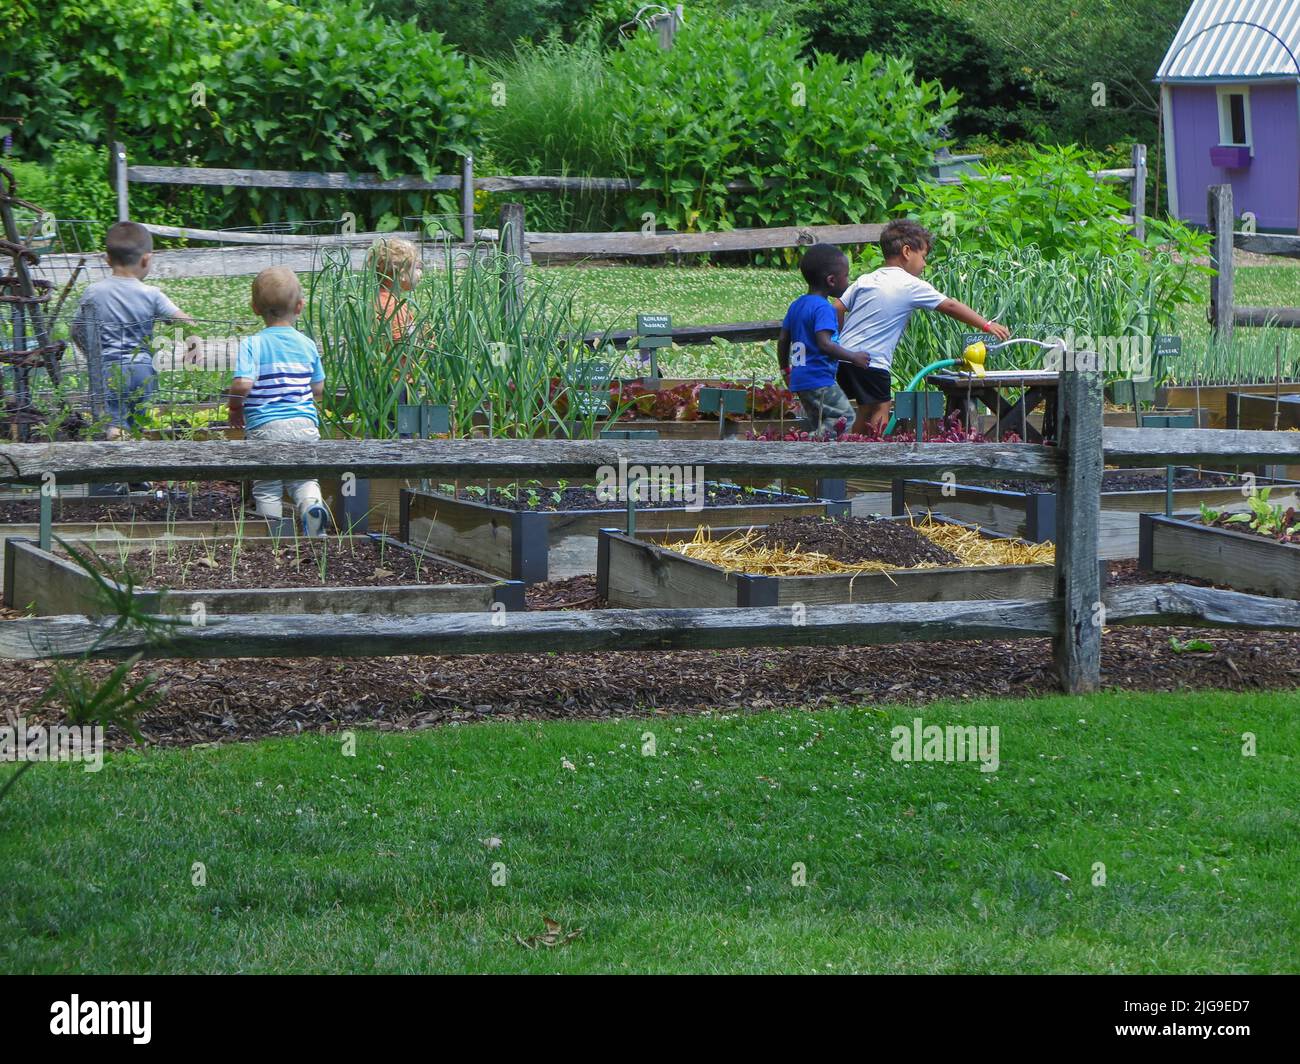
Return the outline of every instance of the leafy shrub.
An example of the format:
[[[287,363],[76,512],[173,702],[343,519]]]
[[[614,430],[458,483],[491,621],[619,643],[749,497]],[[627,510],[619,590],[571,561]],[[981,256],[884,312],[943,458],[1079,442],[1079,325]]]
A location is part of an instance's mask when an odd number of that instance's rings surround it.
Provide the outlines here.
[[[0,41],[0,94],[6,113],[22,115],[23,152],[45,158],[60,141],[71,139],[110,141],[121,130],[156,149],[172,145],[187,116],[189,86],[220,60],[215,56],[205,57],[197,43],[199,19],[194,6],[167,0],[135,0],[127,5],[104,0],[69,0],[55,4],[37,4],[32,0],[16,0],[17,20],[6,19],[5,39]]]
[[[362,0],[334,0],[325,8],[306,8],[279,0],[209,0],[202,6],[155,0],[116,6],[101,0],[75,0],[32,10],[24,28],[38,54],[55,58],[64,114],[47,122],[39,95],[51,80],[7,57],[0,69],[0,96],[30,101],[21,140],[38,159],[51,160],[61,139],[123,140],[136,161],[178,165],[212,165],[270,169],[374,171],[384,176],[457,172],[459,155],[473,146],[488,98],[480,72],[431,33],[373,17]],[[321,213],[335,217],[347,208],[374,225],[386,213],[390,229],[402,213],[455,212],[454,197],[396,193],[337,195],[266,189],[198,193],[208,217],[185,219],[190,224],[298,219]],[[140,204],[151,204],[150,191],[141,192]]]
[[[906,188],[912,199],[899,205],[932,230],[945,244],[968,250],[997,248],[1016,249],[1032,245],[1049,257],[1069,252],[1117,252],[1128,242],[1127,225],[1117,219],[1131,211],[1129,201],[1117,185],[1097,181],[1089,173],[1096,160],[1074,146],[1032,148],[1024,162],[999,168],[982,164],[960,184],[917,183]]]
[[[273,169],[374,171],[384,178],[407,174],[434,175],[459,171],[458,156],[473,147],[488,99],[481,72],[444,45],[439,34],[419,31],[413,22],[393,23],[372,16],[362,0],[337,0],[321,11],[272,0],[251,9],[246,0],[226,0],[207,7],[212,16],[205,21],[205,46],[220,57],[219,68],[206,78],[207,135],[195,145],[195,156],[203,163]],[[356,213],[361,196],[341,197],[298,192],[291,200],[278,190],[246,190],[243,197],[255,221],[302,218],[318,210],[332,215],[341,201]],[[368,216],[373,225],[381,213],[426,213],[436,200],[422,194],[370,194]],[[442,196],[435,205],[454,214],[454,196]]]
[[[680,230],[711,230],[753,225],[808,224],[879,219],[903,182],[918,178],[941,141],[937,130],[952,116],[956,97],[934,82],[915,82],[909,63],[868,53],[852,64],[826,56],[804,61],[805,33],[764,14],[743,18],[695,18],[679,30],[675,47],[664,53],[649,34],[630,37],[609,57],[609,104],[614,121],[626,128],[632,143],[631,172],[645,179],[650,192],[628,201],[634,219],[652,211],[657,225]],[[728,181],[770,182],[773,186],[741,197],[727,193]]]

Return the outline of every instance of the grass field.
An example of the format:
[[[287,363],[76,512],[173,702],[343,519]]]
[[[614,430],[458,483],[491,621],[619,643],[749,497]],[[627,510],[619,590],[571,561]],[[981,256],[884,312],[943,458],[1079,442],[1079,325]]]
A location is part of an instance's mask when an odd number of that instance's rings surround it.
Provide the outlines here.
[[[481,725],[411,734],[358,732],[355,758],[344,757],[338,736],[111,757],[98,775],[71,765],[37,765],[10,794],[0,835],[0,969],[7,971],[526,971],[1251,972],[1300,970],[1300,816],[1294,800],[1300,733],[1300,694],[1123,694],[976,703],[611,722]],[[1001,767],[892,761],[890,727],[922,714],[927,723],[999,726]],[[528,949],[516,940],[542,931],[544,915],[581,936],[553,949]],[[1242,732],[1257,736],[1258,756],[1242,756]],[[656,756],[642,755],[644,732],[655,734]],[[195,885],[195,862],[204,864],[207,885]]]

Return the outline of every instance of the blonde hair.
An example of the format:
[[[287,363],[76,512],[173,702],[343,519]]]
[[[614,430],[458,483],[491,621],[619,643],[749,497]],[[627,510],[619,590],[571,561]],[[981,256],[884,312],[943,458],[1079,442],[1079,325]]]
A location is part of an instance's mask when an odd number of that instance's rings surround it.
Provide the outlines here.
[[[295,273],[286,267],[277,266],[265,269],[256,276],[252,285],[252,302],[255,312],[265,319],[273,318],[280,319],[293,316],[302,297],[302,287]]]
[[[373,242],[368,253],[368,262],[375,270],[381,282],[385,282],[390,285],[412,276],[416,264],[420,259],[419,252],[415,244],[406,239],[391,237],[380,237]]]

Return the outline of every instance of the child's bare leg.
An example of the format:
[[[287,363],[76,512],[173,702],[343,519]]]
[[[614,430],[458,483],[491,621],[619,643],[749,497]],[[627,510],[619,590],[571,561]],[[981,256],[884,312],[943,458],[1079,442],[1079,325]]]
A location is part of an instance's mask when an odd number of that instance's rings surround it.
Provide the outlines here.
[[[891,405],[890,400],[876,403],[864,404],[860,407],[860,419],[864,416],[866,423],[874,434],[882,435],[888,424]]]
[[[868,404],[858,403],[856,416],[850,431],[854,434],[862,435],[867,433],[870,422],[870,410],[873,404]]]

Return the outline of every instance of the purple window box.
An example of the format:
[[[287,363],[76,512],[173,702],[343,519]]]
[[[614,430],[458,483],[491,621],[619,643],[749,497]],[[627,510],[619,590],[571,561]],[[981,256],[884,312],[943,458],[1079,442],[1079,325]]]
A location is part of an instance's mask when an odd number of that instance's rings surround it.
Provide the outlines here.
[[[1213,166],[1234,169],[1246,168],[1250,166],[1251,159],[1249,146],[1216,146],[1210,148],[1210,159]]]

